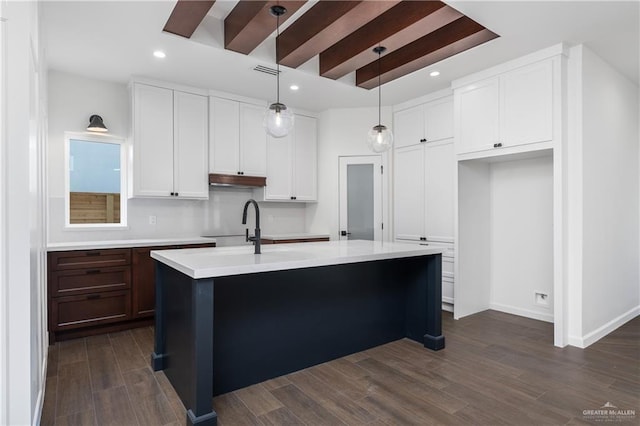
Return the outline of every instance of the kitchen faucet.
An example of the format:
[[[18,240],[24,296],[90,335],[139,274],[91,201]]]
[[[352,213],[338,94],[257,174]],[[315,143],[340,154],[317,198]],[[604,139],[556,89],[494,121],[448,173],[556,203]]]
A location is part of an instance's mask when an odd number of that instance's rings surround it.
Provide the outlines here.
[[[253,204],[255,208],[255,217],[256,219],[255,232],[254,236],[249,236],[248,228],[246,228],[246,234],[245,232],[246,241],[252,241],[255,246],[255,254],[261,254],[260,245],[261,236],[260,233],[260,219],[259,208],[257,203],[254,199],[250,199],[245,203],[243,213],[242,224],[246,225],[247,219],[247,211],[249,204]]]

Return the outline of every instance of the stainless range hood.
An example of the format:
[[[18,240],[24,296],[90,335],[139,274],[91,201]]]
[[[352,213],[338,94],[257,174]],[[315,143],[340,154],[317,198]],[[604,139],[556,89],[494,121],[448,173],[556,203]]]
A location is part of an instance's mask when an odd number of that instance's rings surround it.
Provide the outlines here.
[[[237,175],[215,174],[209,174],[209,184],[212,186],[239,187],[246,188],[257,188],[266,186],[266,177],[253,176]]]

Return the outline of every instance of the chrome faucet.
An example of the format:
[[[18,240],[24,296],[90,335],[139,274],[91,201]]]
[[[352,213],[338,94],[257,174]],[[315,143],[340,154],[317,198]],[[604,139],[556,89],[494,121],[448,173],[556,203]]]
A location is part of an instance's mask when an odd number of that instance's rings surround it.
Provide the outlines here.
[[[250,199],[245,203],[243,213],[242,224],[246,225],[247,219],[247,211],[249,204],[253,204],[255,208],[255,215],[256,219],[255,232],[254,236],[249,236],[249,232],[247,227],[246,230],[245,237],[247,242],[252,241],[255,246],[255,254],[261,254],[260,245],[261,236],[260,233],[260,219],[259,208],[257,203],[254,199]]]

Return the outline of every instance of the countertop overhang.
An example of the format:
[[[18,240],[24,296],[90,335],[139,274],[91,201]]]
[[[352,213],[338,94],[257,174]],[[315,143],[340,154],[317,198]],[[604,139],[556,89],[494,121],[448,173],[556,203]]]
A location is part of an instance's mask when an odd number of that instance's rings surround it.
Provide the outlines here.
[[[216,243],[216,239],[207,237],[188,237],[184,238],[172,238],[140,239],[127,239],[115,240],[93,241],[66,242],[58,243],[50,243],[46,246],[48,252],[58,251],[77,250],[104,249],[116,248],[149,247],[171,245],[203,244]]]
[[[335,241],[262,246],[262,254],[255,255],[253,246],[228,247],[151,251],[151,257],[173,268],[194,279],[209,278],[294,269],[412,257],[441,254],[444,249],[408,243],[384,242],[357,240],[346,240],[344,241]]]

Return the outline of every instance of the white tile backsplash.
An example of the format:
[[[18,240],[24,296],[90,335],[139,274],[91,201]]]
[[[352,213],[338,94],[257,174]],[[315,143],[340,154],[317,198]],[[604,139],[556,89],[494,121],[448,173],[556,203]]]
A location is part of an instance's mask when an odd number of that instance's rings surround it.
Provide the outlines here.
[[[253,190],[238,188],[217,188],[210,189],[210,199],[205,201],[170,199],[144,199],[140,198],[128,200],[128,229],[96,230],[73,230],[64,228],[64,198],[56,197],[49,197],[49,242],[66,242],[150,238],[191,237],[205,235],[216,235],[220,245],[235,245],[244,244],[244,238],[245,226],[241,223],[244,203],[253,196]],[[263,234],[305,233],[305,204],[289,203],[269,203],[259,202],[261,217],[261,229]],[[250,206],[247,225],[252,235],[255,226],[254,209]],[[149,216],[156,216],[156,225],[149,225]]]

